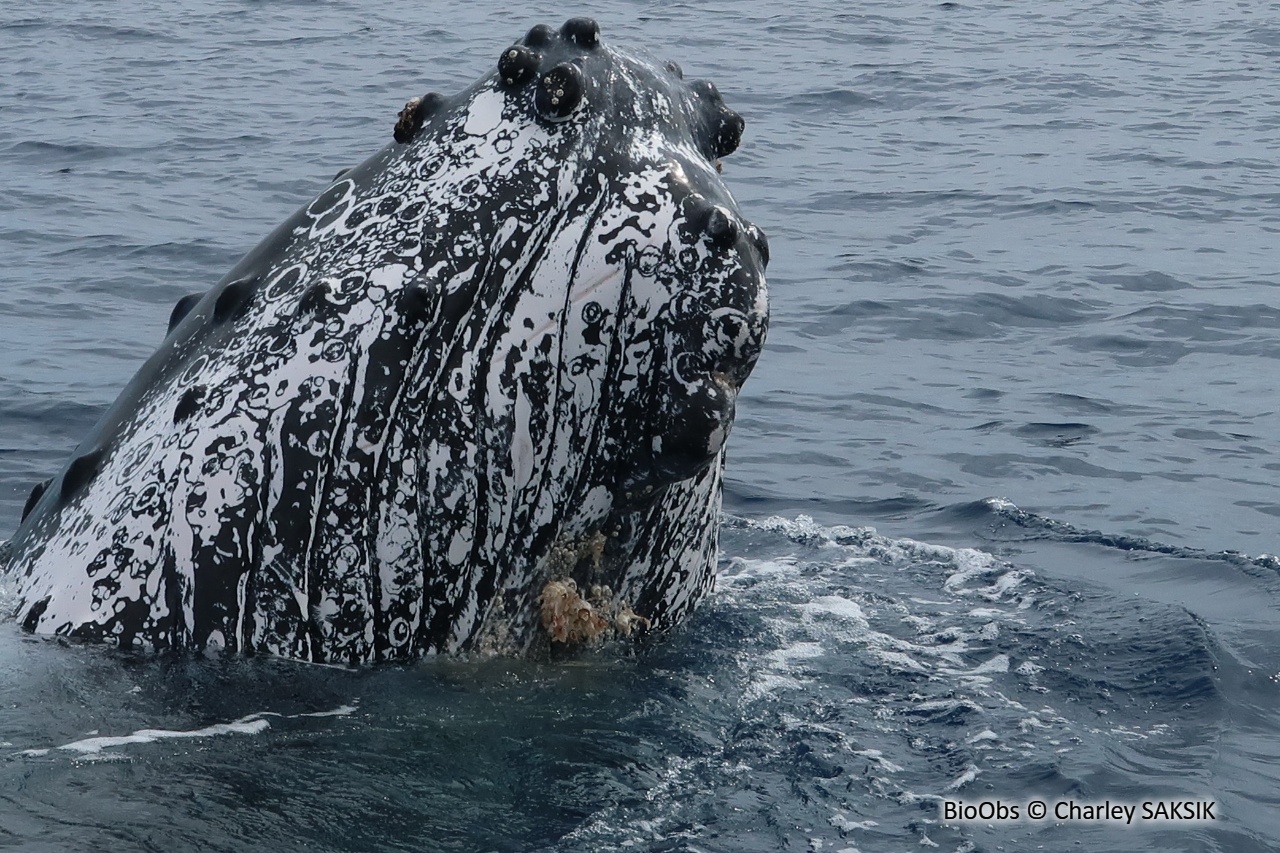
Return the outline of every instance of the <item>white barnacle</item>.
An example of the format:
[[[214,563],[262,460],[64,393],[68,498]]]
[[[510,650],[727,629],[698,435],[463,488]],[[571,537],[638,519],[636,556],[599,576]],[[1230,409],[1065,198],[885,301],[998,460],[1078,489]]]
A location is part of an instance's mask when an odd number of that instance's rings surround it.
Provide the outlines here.
[[[651,626],[651,620],[635,613],[627,602],[623,602],[619,607],[615,619],[615,630],[624,637],[630,637],[639,628],[647,631]]]
[[[553,642],[568,643],[584,643],[600,637],[609,627],[608,623],[591,604],[581,596],[573,579],[567,578],[562,580],[552,580],[547,583],[538,599],[541,625],[548,633]]]

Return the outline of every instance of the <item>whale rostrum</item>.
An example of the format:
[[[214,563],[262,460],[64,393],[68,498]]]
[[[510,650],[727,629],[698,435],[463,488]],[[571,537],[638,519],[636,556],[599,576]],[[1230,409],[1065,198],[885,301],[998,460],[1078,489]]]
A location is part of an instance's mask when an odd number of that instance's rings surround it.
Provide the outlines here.
[[[335,180],[252,251],[213,290],[177,303],[164,341],[52,481],[34,490],[13,543],[7,573],[19,596],[14,618],[28,631],[151,649],[221,649],[319,662],[363,663],[459,652],[520,653],[539,646],[666,631],[679,622],[711,588],[715,570],[724,450],[738,393],[762,350],[767,324],[765,234],[743,218],[721,178],[719,161],[737,148],[745,125],[710,82],[684,79],[680,69],[612,46],[593,20],[578,18],[556,30],[540,25],[499,55],[493,71],[454,97],[430,93],[407,102],[385,147]]]

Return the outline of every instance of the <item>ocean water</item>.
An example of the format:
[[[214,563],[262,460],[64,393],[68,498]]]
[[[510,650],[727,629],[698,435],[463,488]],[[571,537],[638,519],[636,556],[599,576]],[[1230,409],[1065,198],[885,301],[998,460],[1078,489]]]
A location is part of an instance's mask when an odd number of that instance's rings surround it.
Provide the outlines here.
[[[743,147],[725,162],[725,181],[772,242],[770,342],[742,396],[731,444],[719,589],[683,631],[642,653],[610,648],[569,660],[437,661],[354,672],[275,661],[137,657],[28,637],[0,622],[0,850],[844,851],[1077,849],[1267,851],[1280,844],[1280,568],[1280,428],[1277,416],[1280,346],[1280,5],[1188,2],[661,4],[144,3],[79,0],[4,11],[0,30],[0,539],[14,529],[30,486],[52,474],[161,338],[174,300],[207,287],[332,176],[383,145],[407,97],[469,86],[532,24],[591,14],[608,40],[681,62],[688,77],[710,77],[748,122]],[[1028,802],[1214,801],[1212,821],[1026,819]],[[945,800],[1019,806],[1020,820],[943,821]]]

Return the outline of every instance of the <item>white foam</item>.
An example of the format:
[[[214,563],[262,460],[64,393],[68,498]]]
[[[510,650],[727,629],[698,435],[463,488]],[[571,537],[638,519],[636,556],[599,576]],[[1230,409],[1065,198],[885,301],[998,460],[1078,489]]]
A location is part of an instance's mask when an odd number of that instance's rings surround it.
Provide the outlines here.
[[[946,790],[957,790],[975,780],[979,776],[980,772],[976,765],[970,764],[963,773],[946,786]]]
[[[98,753],[107,748],[144,743],[153,743],[161,740],[210,737],[232,734],[258,734],[270,727],[268,722],[255,715],[232,722],[212,725],[201,729],[186,730],[145,729],[121,736],[91,737],[61,745],[55,749],[85,754]],[[47,754],[50,750],[46,749],[23,750],[19,755],[38,756]]]
[[[801,606],[801,609],[807,619],[812,619],[819,615],[824,614],[851,621],[861,626],[867,626],[868,622],[861,607],[855,602],[839,596],[830,595],[817,598]]]
[[[723,563],[714,604],[755,626],[749,652],[738,658],[742,718],[769,720],[781,744],[804,743],[831,766],[859,766],[870,797],[890,796],[901,805],[930,802],[975,788],[977,779],[1008,762],[1075,748],[1074,727],[1050,708],[1021,705],[1046,659],[1022,650],[1023,638],[1033,634],[1042,617],[1024,609],[1041,588],[1033,574],[985,552],[884,537],[867,528],[825,528],[804,517],[741,521],[736,527],[749,532],[745,545]],[[607,841],[609,849],[624,849],[681,835],[690,813],[689,796],[703,794],[708,775],[746,779],[775,772],[783,757],[764,743],[758,757],[734,749],[732,761],[722,751],[690,762],[672,760],[646,795],[662,817],[643,823],[625,809],[607,806],[571,838]],[[857,830],[879,831],[846,801],[832,806],[807,829],[809,850],[848,850]],[[945,778],[931,770],[926,793],[903,792],[904,772],[914,779],[920,763],[934,769],[928,732],[943,726],[949,752],[962,759]],[[909,729],[927,734],[901,745],[904,718]],[[923,847],[939,846],[920,829],[916,840]],[[1138,737],[1129,729],[1117,735],[1123,739]]]
[[[870,829],[874,827],[879,826],[878,822],[869,819],[861,821],[850,820],[842,811],[836,811],[829,819],[830,824],[843,832],[847,832],[859,829]]]
[[[763,658],[765,667],[746,688],[745,699],[752,700],[777,694],[785,690],[801,689],[805,684],[794,671],[796,662],[818,658],[824,656],[825,650],[821,644],[814,642],[797,642],[767,653]]]
[[[947,577],[944,586],[946,590],[960,594],[965,594],[970,591],[963,586],[975,579],[983,578],[1000,571],[1005,567],[991,555],[972,549],[959,549],[953,552],[953,561],[957,570]]]
[[[901,772],[904,768],[900,765],[895,763],[887,759],[882,751],[877,749],[853,750],[852,754],[863,757],[877,764],[880,769],[888,773]]]
[[[719,575],[717,586],[722,590],[737,587],[748,587],[763,580],[777,580],[795,575],[797,566],[794,558],[786,558],[771,560],[763,560],[740,558],[734,558]]]
[[[765,656],[767,660],[779,667],[785,667],[794,661],[814,659],[822,656],[825,650],[821,644],[814,642],[798,642],[771,652]]]
[[[997,654],[987,661],[970,670],[968,674],[972,675],[992,673],[1005,673],[1010,671],[1010,659],[1008,655],[1004,654]]]
[[[107,749],[128,745],[153,743],[166,740],[202,738],[230,735],[259,735],[270,727],[267,717],[290,719],[318,717],[348,716],[358,710],[352,705],[343,705],[331,710],[287,715],[275,712],[257,712],[228,723],[220,723],[193,730],[141,729],[127,735],[111,736],[98,736],[98,730],[87,732],[91,736],[52,748],[21,750],[18,755],[36,757],[49,754],[53,749],[87,755],[96,755]]]
[[[871,652],[872,657],[885,665],[888,670],[902,670],[921,673],[929,672],[927,666],[904,653],[874,648]]]
[[[981,689],[990,685],[993,677],[1009,672],[1012,662],[1007,654],[998,654],[975,666],[967,658],[971,652],[989,646],[1001,636],[1001,623],[1024,621],[1007,601],[1028,575],[984,552],[879,536],[870,528],[823,528],[804,515],[793,521],[776,517],[747,523],[753,528],[775,531],[798,543],[798,553],[760,559],[736,557],[723,569],[717,593],[735,603],[772,611],[766,621],[778,639],[780,647],[764,655],[764,665],[753,674],[745,696],[749,700],[805,686],[811,661],[821,657],[857,654],[891,672],[951,677],[961,684]],[[850,588],[851,579],[874,585],[886,570],[923,570],[931,574],[937,567],[939,600],[931,596],[909,599],[932,610],[933,614],[917,613],[907,602],[887,600],[871,589]],[[955,607],[971,597],[983,599],[983,605]],[[904,625],[910,629],[911,638],[902,637]]]
[[[294,717],[312,717],[316,718],[325,717],[350,716],[358,709],[352,705],[342,705],[335,709],[327,711],[304,713],[294,715]]]

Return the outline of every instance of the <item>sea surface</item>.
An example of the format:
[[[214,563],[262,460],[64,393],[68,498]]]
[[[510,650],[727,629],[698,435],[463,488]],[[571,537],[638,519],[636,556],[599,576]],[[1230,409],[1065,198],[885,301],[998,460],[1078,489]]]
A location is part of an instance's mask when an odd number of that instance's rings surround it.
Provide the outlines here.
[[[172,303],[213,283],[287,215],[389,140],[397,111],[411,95],[465,88],[532,24],[591,14],[607,40],[681,62],[688,77],[710,77],[748,122],[743,147],[725,161],[725,182],[772,241],[770,342],[742,395],[730,449],[719,589],[681,632],[641,654],[612,648],[569,660],[446,661],[354,671],[263,660],[141,657],[29,637],[0,621],[0,848],[27,851],[918,851],[1270,851],[1280,846],[1280,560],[1280,268],[1280,4],[1214,1],[604,3],[53,1],[0,11],[0,539],[14,530],[31,484],[52,475],[162,337]],[[1055,804],[1129,803],[1214,801],[1212,821],[1056,819]],[[1019,820],[943,821],[943,802],[1018,806]],[[1047,819],[1026,818],[1031,800],[1048,803]]]

